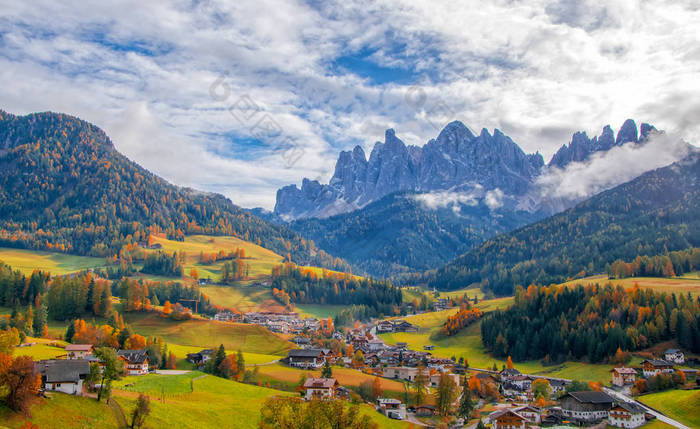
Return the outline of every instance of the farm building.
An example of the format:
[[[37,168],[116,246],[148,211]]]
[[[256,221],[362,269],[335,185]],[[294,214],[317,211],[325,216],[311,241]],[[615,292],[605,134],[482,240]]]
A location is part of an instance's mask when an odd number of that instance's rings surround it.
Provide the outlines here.
[[[648,378],[654,376],[664,373],[674,373],[673,364],[664,360],[652,359],[642,361],[642,366],[644,377]]]
[[[148,374],[149,366],[148,357],[145,350],[119,350],[116,355],[124,361],[125,371],[126,375],[144,375]]]
[[[402,420],[406,419],[406,409],[405,405],[400,401],[396,399],[390,398],[377,398],[377,407],[379,412],[390,418]]]
[[[664,354],[664,358],[666,361],[678,364],[684,364],[685,362],[685,358],[684,354],[681,350],[677,349],[667,349]]]
[[[65,346],[66,355],[67,359],[84,359],[88,356],[92,354],[94,350],[93,346],[90,344],[69,344]]]
[[[311,348],[306,349],[295,349],[288,352],[287,360],[289,365],[297,368],[314,369],[320,368],[325,362],[325,355],[321,349]]]
[[[70,394],[82,394],[83,381],[90,372],[90,364],[88,360],[78,359],[70,360],[42,360],[34,364],[34,372],[40,374],[43,388],[48,391],[55,391]]]
[[[303,387],[305,390],[305,399],[309,400],[314,399],[331,399],[336,397],[336,390],[339,386],[339,384],[335,378],[308,378],[305,382]]]
[[[581,392],[571,392],[566,394],[560,398],[561,408],[564,415],[575,420],[581,420],[590,422],[594,421],[598,421],[608,417],[608,413],[614,402],[613,398],[603,392],[593,391],[583,391]]]
[[[611,370],[612,376],[612,384],[616,386],[622,387],[626,385],[633,385],[636,379],[637,372],[632,368],[618,367],[620,368],[614,368]]]
[[[491,422],[493,429],[525,429],[528,419],[514,410],[508,409],[504,409],[492,413],[489,417],[489,421]]]

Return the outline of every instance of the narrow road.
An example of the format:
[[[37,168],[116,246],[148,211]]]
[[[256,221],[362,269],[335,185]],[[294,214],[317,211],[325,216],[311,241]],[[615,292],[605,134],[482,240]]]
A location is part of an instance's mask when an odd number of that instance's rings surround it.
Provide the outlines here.
[[[621,401],[630,403],[634,403],[644,408],[646,412],[655,416],[659,420],[665,423],[673,426],[680,429],[692,429],[687,426],[675,420],[670,418],[659,412],[650,408],[644,404],[628,396],[614,390],[604,387],[603,386],[603,391],[613,397]]]

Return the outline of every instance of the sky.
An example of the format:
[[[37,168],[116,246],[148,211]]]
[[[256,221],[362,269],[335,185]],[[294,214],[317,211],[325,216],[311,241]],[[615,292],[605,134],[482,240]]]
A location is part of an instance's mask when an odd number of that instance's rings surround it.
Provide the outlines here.
[[[474,131],[499,128],[528,152],[540,151],[546,160],[578,130],[597,136],[607,123],[617,130],[626,118],[649,123],[698,145],[700,132],[700,1],[611,0],[606,2],[579,0],[479,1],[297,1],[293,0],[177,1],[0,1],[0,109],[16,114],[53,110],[74,115],[102,127],[125,156],[178,185],[222,193],[240,206],[273,208],[277,188],[309,178],[328,182],[339,151],[362,145],[368,152],[390,127],[408,144],[423,145],[452,120],[461,120]]]

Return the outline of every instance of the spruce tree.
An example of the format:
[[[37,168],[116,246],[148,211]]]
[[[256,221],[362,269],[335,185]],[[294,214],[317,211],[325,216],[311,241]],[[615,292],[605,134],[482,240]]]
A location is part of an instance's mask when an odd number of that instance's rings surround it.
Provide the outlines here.
[[[329,362],[330,361],[326,360],[323,367],[322,372],[321,374],[322,378],[331,378],[332,376],[332,370],[329,364]]]

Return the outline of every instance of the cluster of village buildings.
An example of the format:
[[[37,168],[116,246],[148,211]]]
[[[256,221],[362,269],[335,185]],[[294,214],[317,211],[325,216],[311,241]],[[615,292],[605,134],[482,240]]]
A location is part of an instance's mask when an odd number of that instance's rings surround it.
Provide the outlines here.
[[[216,314],[213,319],[219,321],[256,324],[267,328],[273,332],[288,334],[298,334],[318,331],[321,327],[321,323],[318,319],[312,318],[301,318],[297,312],[286,312],[282,313],[276,312],[255,312],[239,313],[228,311],[223,311]]]
[[[458,387],[467,370],[473,373],[482,386],[490,384],[508,403],[501,406],[484,420],[495,429],[522,429],[544,425],[557,425],[567,422],[583,425],[595,424],[605,421],[611,426],[629,428],[641,427],[652,416],[638,403],[620,401],[602,391],[566,392],[571,380],[523,374],[515,368],[494,371],[466,368],[450,359],[436,358],[428,350],[415,351],[409,349],[405,343],[388,345],[364,328],[353,330],[341,337],[345,344],[363,353],[362,370],[381,377],[415,382],[420,370],[425,371],[426,386],[437,387],[442,373],[452,377]],[[680,350],[668,349],[662,359],[648,359],[642,362],[641,369],[620,367],[611,369],[611,385],[621,390],[634,384],[638,377],[649,377],[675,371],[674,365],[684,363],[684,356]],[[327,363],[344,366],[357,365],[351,358],[334,354],[332,350],[315,347],[309,338],[298,336],[293,341],[302,348],[290,350],[283,362],[293,367],[305,369],[319,369]],[[309,378],[304,386],[306,399],[343,397],[347,391],[340,386],[335,379]],[[558,405],[544,409],[534,406],[533,383],[535,379],[548,379],[550,397],[558,399]],[[400,400],[391,398],[378,398],[376,406],[377,410],[391,418],[406,419],[407,407]],[[413,332],[416,327],[401,319],[381,321],[374,327],[377,333],[386,332]],[[435,408],[426,403],[408,409],[417,416],[429,416],[435,413]],[[683,369],[687,377],[695,377],[697,370]]]

